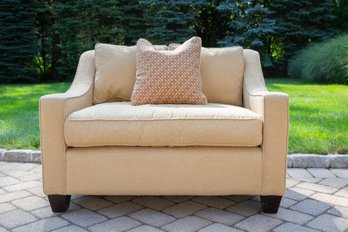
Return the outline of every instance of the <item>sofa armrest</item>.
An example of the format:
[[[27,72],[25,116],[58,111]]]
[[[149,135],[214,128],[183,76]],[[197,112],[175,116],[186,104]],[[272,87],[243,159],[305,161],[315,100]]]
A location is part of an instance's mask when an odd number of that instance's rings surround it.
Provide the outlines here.
[[[44,192],[47,194],[66,194],[66,179],[65,154],[66,146],[64,136],[64,123],[65,119],[70,113],[88,106],[92,105],[93,101],[93,87],[95,71],[94,58],[94,51],[87,51],[81,55],[74,79],[69,89],[64,93],[46,95],[41,97],[39,102],[40,118],[40,139],[42,159]]]
[[[262,163],[262,184],[261,195],[283,195],[285,191],[286,169],[286,165],[288,145],[288,130],[289,124],[288,95],[277,92],[269,92],[266,88],[261,66],[259,55],[256,51],[245,49],[244,52],[245,65],[244,76],[243,102],[245,107],[260,115],[263,120],[263,137],[262,148],[263,154]]]

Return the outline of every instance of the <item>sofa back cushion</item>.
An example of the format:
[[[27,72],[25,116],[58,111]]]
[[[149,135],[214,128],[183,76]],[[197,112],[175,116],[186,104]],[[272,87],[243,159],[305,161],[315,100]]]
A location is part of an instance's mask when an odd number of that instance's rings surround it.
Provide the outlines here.
[[[203,92],[207,97],[209,102],[230,104],[235,105],[242,106],[242,97],[243,83],[244,65],[243,48],[239,46],[233,46],[235,47],[211,48],[202,47],[201,52],[201,72]],[[181,44],[175,43],[169,44],[169,50],[173,50]]]
[[[94,88],[94,104],[105,102],[122,101],[129,101],[134,87],[136,72],[136,46],[123,46],[99,43],[95,47],[95,62],[96,70]],[[167,46],[154,46],[159,50],[167,50]]]
[[[235,46],[237,47],[213,48],[202,48],[201,53],[201,66],[200,64],[203,92],[210,103],[221,103],[242,106],[243,75],[244,71],[243,47]],[[115,101],[130,101],[136,77],[136,46],[122,46],[106,44],[97,44],[95,47],[96,56],[95,58],[96,72],[94,90],[94,103],[110,102]],[[167,46],[154,46],[158,49],[167,50]]]
[[[203,93],[208,97],[208,102],[228,104],[242,106],[243,75],[244,71],[243,47],[226,47],[224,48],[202,48],[201,53],[201,72]]]

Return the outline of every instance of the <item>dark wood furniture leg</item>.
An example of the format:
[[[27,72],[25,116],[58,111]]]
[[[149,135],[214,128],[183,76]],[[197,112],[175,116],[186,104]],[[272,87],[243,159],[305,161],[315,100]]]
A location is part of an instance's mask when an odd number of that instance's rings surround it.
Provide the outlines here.
[[[54,212],[66,212],[69,207],[70,203],[71,195],[48,195],[49,202],[52,210]]]
[[[272,196],[260,196],[261,201],[262,211],[265,213],[269,213],[274,214],[278,212],[278,210],[282,197],[283,196],[274,196],[270,195]]]

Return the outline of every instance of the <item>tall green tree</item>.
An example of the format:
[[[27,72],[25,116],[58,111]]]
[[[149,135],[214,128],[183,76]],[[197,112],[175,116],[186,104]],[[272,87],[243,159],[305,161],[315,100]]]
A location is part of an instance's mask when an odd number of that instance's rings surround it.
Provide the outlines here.
[[[148,38],[153,42],[159,44],[168,44],[174,42],[183,42],[195,34],[194,28],[193,27],[195,16],[193,5],[194,1],[180,0],[172,0],[174,1],[162,0],[156,1],[152,0],[143,1],[147,8],[146,16],[148,20],[148,32],[147,30]]]
[[[277,26],[277,36],[280,48],[281,47],[283,56],[279,63],[286,66],[289,59],[310,43],[326,40],[330,38],[334,35],[334,31],[332,25],[334,18],[332,11],[333,9],[333,4],[332,0],[300,0],[302,1],[294,0],[272,0],[270,3],[270,8],[273,12],[272,17],[276,20]]]
[[[119,27],[122,31],[125,46],[126,45],[134,45],[138,39],[142,37],[146,37],[146,33],[148,25],[147,22],[148,19],[145,16],[146,9],[146,5],[142,1],[136,0],[119,0],[118,7],[120,10],[117,20],[119,23]]]
[[[54,27],[59,36],[58,46],[61,52],[61,59],[56,63],[61,64],[57,69],[58,75],[65,79],[70,79],[73,77],[80,54],[87,50],[93,49],[95,44],[99,42],[120,44],[124,44],[124,34],[120,26],[119,18],[122,13],[119,7],[119,2],[115,0],[101,0],[97,2],[93,0],[77,0],[75,1],[60,1],[55,4],[53,8],[53,14],[56,20]]]
[[[202,39],[202,45],[208,47],[214,47],[219,46],[218,41],[224,38],[229,28],[230,27],[226,24],[230,21],[228,15],[222,13],[218,10],[218,6],[225,1],[215,0],[203,0],[199,1],[196,1],[193,6],[195,12],[195,16],[193,28],[197,36],[200,36]]]
[[[334,24],[334,25],[336,29],[339,33],[348,33],[348,1],[346,0],[334,0],[334,8],[333,12],[335,17]]]
[[[260,52],[263,66],[268,67],[273,66],[270,51],[271,37],[276,33],[276,24],[274,19],[271,19],[271,12],[265,5],[263,0],[235,0],[233,1],[227,1],[220,3],[217,9],[221,11],[221,13],[227,15],[229,19],[228,25],[228,29],[226,32],[226,36],[217,43],[223,46],[239,45],[247,48],[251,48]]]
[[[34,29],[34,24],[36,13],[36,1],[16,0],[2,0],[0,3],[0,76],[0,83],[23,82],[36,81],[36,75],[35,70],[33,67],[33,62],[38,50],[36,45],[37,39]]]
[[[35,59],[35,65],[38,72],[38,80],[43,82],[50,81],[57,81],[55,73],[55,69],[56,65],[55,61],[61,56],[55,52],[59,50],[58,49],[54,40],[55,34],[54,36],[55,31],[53,29],[54,22],[54,18],[52,12],[52,8],[53,0],[45,0],[40,2],[42,3],[37,7],[37,13],[35,23],[35,29],[37,32],[37,43],[39,47],[39,51]]]

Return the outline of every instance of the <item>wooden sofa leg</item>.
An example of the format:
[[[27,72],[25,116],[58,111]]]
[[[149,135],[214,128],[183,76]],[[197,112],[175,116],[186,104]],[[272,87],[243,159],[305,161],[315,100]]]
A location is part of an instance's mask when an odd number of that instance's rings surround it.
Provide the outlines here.
[[[66,212],[69,207],[70,203],[71,195],[48,195],[49,202],[52,210],[54,212]]]
[[[283,196],[275,196],[272,195],[268,196],[260,196],[261,201],[262,211],[265,213],[269,213],[274,214],[278,212],[278,210],[282,197]]]

